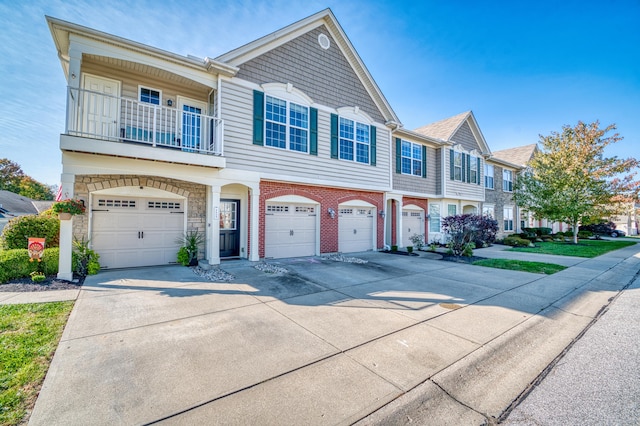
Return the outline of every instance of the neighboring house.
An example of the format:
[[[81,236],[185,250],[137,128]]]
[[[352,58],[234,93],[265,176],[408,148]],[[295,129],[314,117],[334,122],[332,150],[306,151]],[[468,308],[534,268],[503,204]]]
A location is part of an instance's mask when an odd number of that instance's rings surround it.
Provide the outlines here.
[[[386,194],[392,190],[391,171],[392,130],[401,124],[329,8],[217,58],[196,59],[172,53],[47,16],[47,19],[68,84],[67,127],[61,137],[63,198],[75,197],[86,201],[89,213],[61,223],[60,278],[71,278],[71,244],[73,236],[88,237],[106,268],[167,264],[176,261],[177,239],[186,231],[199,230],[207,239],[200,257],[215,265],[223,258],[239,257],[254,260],[337,252],[353,252],[381,248],[385,242],[384,213]]]
[[[628,235],[638,235],[638,216],[640,212],[640,203],[629,203],[625,204],[623,208],[621,213],[611,217],[611,221],[616,225],[616,229],[622,230]]]
[[[429,201],[427,242],[444,242],[444,236],[441,230],[441,218],[458,214],[480,214],[485,195],[483,177],[485,158],[490,157],[491,152],[481,132],[472,111],[468,111],[446,119],[415,129],[415,133],[439,142],[440,146],[434,149],[435,153],[435,162],[434,166],[436,179],[434,196]],[[396,186],[394,178],[394,190]]]
[[[482,208],[482,214],[493,217],[498,223],[498,229],[497,238],[503,238],[516,232],[520,232],[522,226],[518,222],[520,215],[519,209],[513,199],[513,187],[518,173],[523,167],[498,158],[499,151],[495,151],[492,157],[488,158],[484,166],[484,177],[485,199]]]
[[[35,215],[51,207],[52,201],[41,201],[33,200],[27,197],[5,190],[0,190],[0,232],[6,224],[12,218],[25,215]]]

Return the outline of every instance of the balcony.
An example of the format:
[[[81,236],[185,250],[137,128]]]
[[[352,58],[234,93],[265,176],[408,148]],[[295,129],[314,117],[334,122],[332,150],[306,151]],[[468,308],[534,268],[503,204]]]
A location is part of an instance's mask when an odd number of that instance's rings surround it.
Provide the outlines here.
[[[73,138],[61,138],[61,149],[102,154],[217,167],[224,167],[223,148],[223,123],[221,119],[203,114],[200,108],[187,105],[182,103],[175,108],[161,106],[83,89],[68,88],[66,135]]]

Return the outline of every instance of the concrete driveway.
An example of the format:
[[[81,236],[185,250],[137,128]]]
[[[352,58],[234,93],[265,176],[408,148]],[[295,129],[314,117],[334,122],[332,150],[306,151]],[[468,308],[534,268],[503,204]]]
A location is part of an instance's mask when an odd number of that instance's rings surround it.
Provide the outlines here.
[[[499,415],[546,366],[585,328],[603,304],[640,270],[636,247],[586,261],[553,276],[484,268],[430,259],[428,254],[413,257],[367,252],[354,256],[369,261],[365,264],[337,262],[318,257],[272,261],[289,272],[272,274],[259,271],[246,261],[229,261],[221,267],[236,278],[228,283],[205,281],[188,268],[173,266],[102,272],[86,280],[66,328],[30,420],[32,425],[113,424],[348,424],[361,420],[364,424],[387,423],[406,407],[428,410],[431,419],[448,419],[453,424],[479,424]],[[496,387],[487,395],[488,383]]]

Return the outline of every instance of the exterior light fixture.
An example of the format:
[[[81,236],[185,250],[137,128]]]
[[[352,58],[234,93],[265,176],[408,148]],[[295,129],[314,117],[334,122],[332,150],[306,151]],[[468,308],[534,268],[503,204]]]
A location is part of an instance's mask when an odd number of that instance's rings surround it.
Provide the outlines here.
[[[330,216],[332,219],[335,218],[335,214],[336,214],[335,210],[333,208],[329,207],[327,211]]]
[[[172,107],[173,104],[173,100],[171,99],[167,99],[167,106]]]
[[[382,209],[379,213],[380,217],[384,219],[385,217],[385,211],[383,210]]]

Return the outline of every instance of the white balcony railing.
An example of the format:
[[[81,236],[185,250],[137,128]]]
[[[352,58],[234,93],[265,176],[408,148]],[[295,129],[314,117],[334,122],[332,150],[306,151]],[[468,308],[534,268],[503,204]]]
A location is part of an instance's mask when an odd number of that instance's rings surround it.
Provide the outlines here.
[[[223,123],[221,119],[202,114],[198,108],[180,105],[176,108],[170,108],[126,98],[111,96],[103,93],[80,89],[68,88],[66,133],[70,135],[109,141],[141,143],[156,147],[179,149],[183,151],[214,155],[223,155]]]

